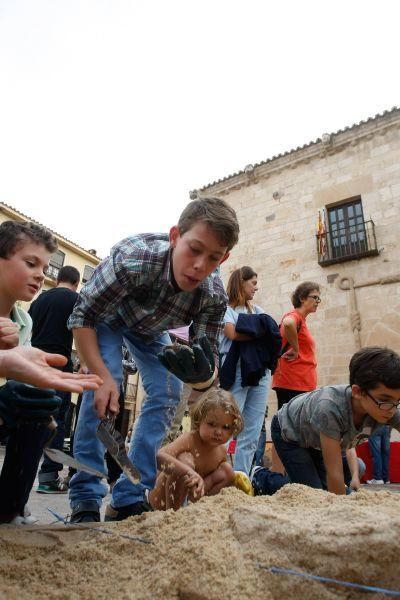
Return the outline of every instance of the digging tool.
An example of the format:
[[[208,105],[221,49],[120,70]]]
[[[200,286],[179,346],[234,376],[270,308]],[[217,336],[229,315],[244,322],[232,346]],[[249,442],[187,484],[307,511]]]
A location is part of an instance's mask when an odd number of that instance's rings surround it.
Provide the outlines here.
[[[115,416],[108,413],[106,417],[100,421],[97,431],[97,436],[107,449],[110,454],[119,465],[127,477],[132,483],[136,484],[140,482],[141,476],[139,471],[133,464],[127,455],[125,447],[125,442],[120,433],[115,428]]]
[[[82,463],[78,461],[73,457],[58,449],[50,448],[45,448],[44,451],[49,458],[54,461],[68,466],[80,471],[83,471],[90,474],[103,478],[107,478],[107,474]]]

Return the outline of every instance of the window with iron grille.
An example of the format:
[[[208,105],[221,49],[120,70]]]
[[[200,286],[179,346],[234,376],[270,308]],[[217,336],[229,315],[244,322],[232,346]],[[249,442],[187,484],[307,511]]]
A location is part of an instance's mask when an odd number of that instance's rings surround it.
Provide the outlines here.
[[[367,249],[365,225],[361,197],[349,202],[328,209],[329,230],[331,234],[332,254],[332,258],[338,258],[348,254],[355,254],[363,252]]]
[[[46,275],[53,279],[57,279],[58,274],[60,269],[63,267],[65,259],[65,253],[60,250],[56,250],[52,255],[50,260],[48,269]]]
[[[94,268],[88,265],[85,265],[82,280],[83,283],[87,282],[91,277],[94,271]]]
[[[318,261],[321,266],[357,259],[378,254],[374,224],[372,220],[365,221],[361,197],[355,197],[333,206],[327,207],[327,222],[320,226],[317,235]]]

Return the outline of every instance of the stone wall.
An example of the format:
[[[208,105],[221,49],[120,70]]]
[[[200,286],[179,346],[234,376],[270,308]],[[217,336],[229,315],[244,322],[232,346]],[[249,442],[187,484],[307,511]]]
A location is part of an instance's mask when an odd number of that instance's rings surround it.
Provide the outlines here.
[[[400,352],[400,110],[394,111],[333,135],[255,167],[247,167],[244,172],[202,189],[201,195],[214,194],[225,198],[237,211],[241,227],[240,242],[221,270],[225,282],[233,269],[248,264],[258,272],[260,289],[255,300],[279,322],[282,315],[291,307],[290,294],[300,281],[313,280],[320,284],[323,300],[316,315],[310,315],[308,323],[317,344],[319,385],[348,382],[348,361],[359,345],[388,345]],[[323,267],[318,264],[316,236],[318,210],[356,196],[361,196],[365,220],[374,220],[379,255]]]

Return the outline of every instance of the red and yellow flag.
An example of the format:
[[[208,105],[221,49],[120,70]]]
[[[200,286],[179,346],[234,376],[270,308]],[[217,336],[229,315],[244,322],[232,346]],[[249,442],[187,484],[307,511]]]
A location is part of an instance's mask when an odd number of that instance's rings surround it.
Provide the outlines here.
[[[324,257],[327,251],[326,236],[326,229],[324,219],[322,218],[321,211],[319,211],[318,214],[317,232],[318,244],[318,249],[320,257]]]

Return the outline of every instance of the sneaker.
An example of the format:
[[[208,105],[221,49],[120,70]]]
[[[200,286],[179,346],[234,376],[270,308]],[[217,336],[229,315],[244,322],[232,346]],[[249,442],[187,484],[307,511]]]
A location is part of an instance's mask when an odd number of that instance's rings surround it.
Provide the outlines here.
[[[107,505],[105,513],[105,521],[121,521],[126,519],[132,516],[137,516],[143,513],[152,511],[153,510],[150,505],[147,501],[141,501],[118,508],[114,508],[111,504]]]
[[[53,480],[40,483],[39,484],[36,491],[39,493],[50,494],[64,494],[68,492],[68,483],[64,480],[59,477]]]
[[[253,491],[255,496],[260,495],[262,495],[262,490],[258,487],[256,474],[262,469],[264,469],[265,468],[259,465],[256,465],[251,469],[250,474],[250,480],[252,485]]]
[[[70,519],[70,523],[81,523],[100,522],[100,511],[99,506],[97,502],[93,500],[83,500],[73,507]]]
[[[253,479],[258,470],[265,468],[259,465],[253,467],[250,472],[250,479],[252,483],[253,481]]]
[[[367,480],[367,484],[372,485],[383,485],[384,483],[385,482],[381,479],[370,479],[372,480]]]
[[[10,521],[10,524],[15,525],[32,525],[38,521],[38,519],[31,514],[29,507],[26,504],[21,515],[17,515],[15,518]]]
[[[391,483],[389,480],[388,481],[384,481],[385,486],[386,485],[390,485]]]

